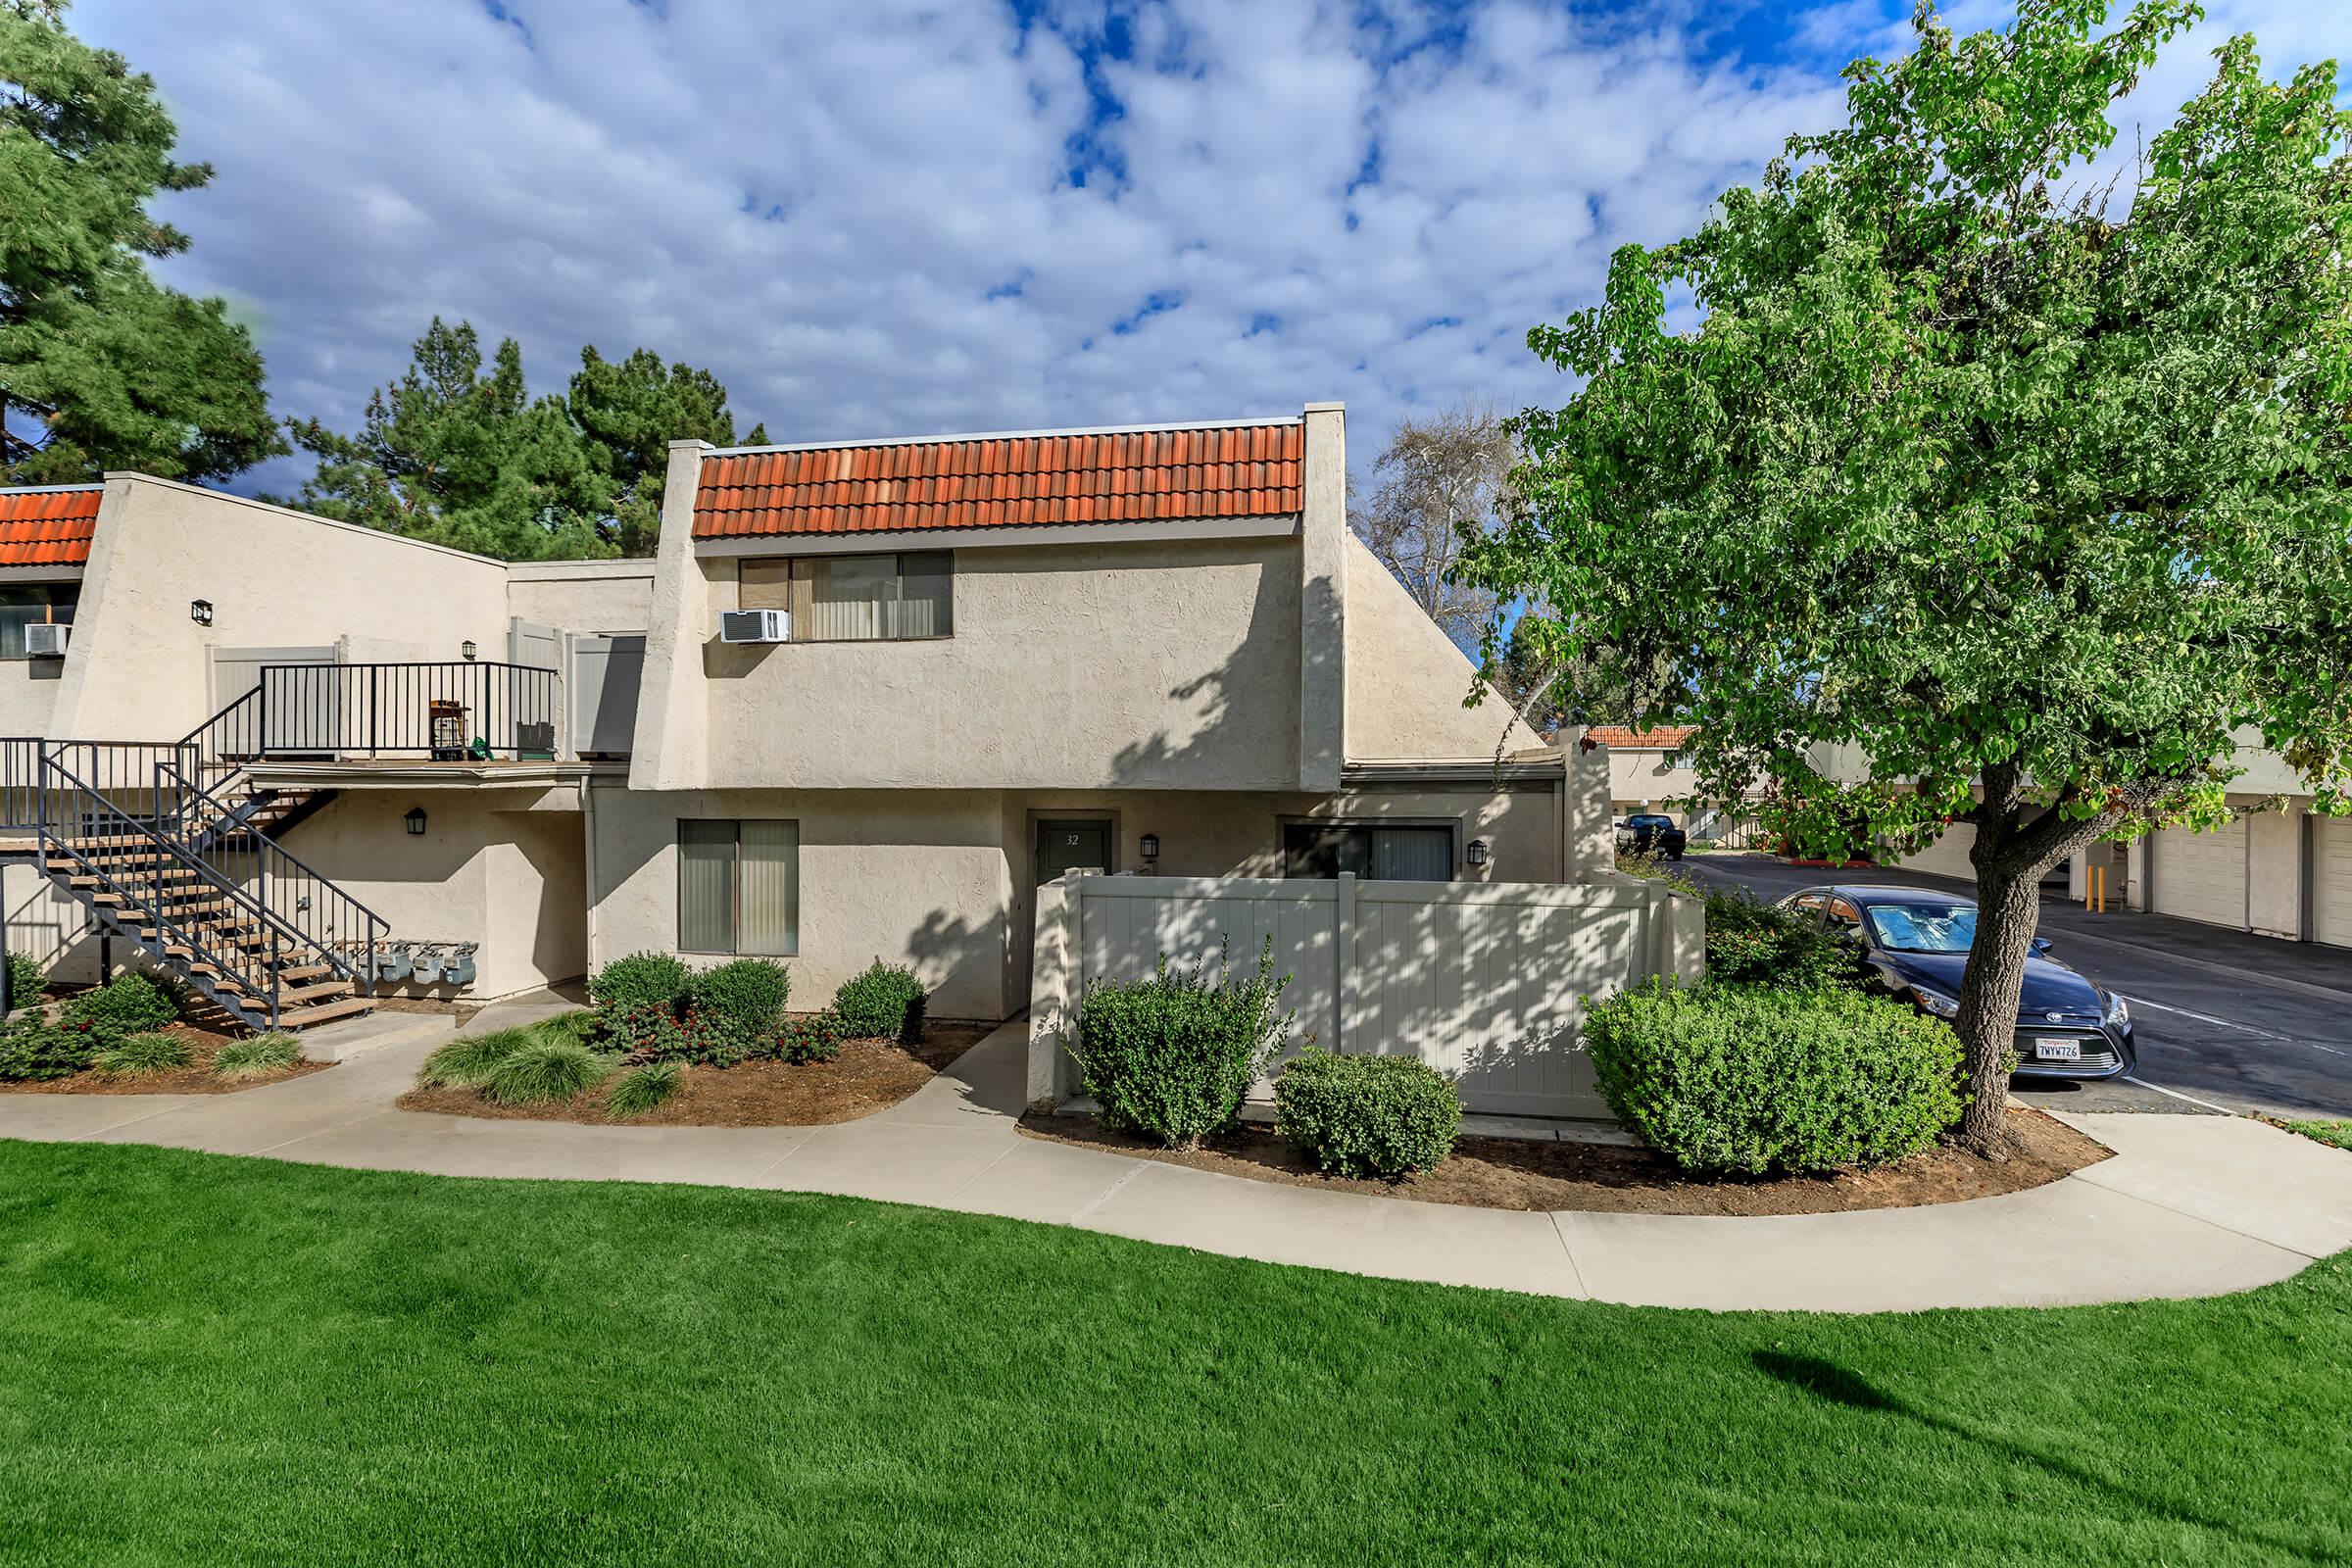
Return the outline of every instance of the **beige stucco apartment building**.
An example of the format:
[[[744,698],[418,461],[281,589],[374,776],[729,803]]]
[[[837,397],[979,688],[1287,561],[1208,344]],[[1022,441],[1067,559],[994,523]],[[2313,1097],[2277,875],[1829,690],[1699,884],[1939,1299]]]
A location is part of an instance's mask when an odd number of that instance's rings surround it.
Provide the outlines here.
[[[136,796],[156,747],[300,860],[319,904],[371,910],[393,942],[476,945],[467,995],[491,997],[575,977],[613,956],[652,948],[707,962],[749,952],[791,960],[798,1004],[815,1004],[875,957],[916,964],[942,1016],[1005,1017],[1026,1005],[1033,888],[1066,869],[1554,883],[1606,862],[1604,779],[1471,696],[1473,669],[1346,528],[1344,411],[1313,404],[1292,418],[721,451],[676,444],[656,560],[509,564],[138,474],[110,475],[102,486],[0,494],[0,733],[12,735],[7,832],[37,808],[43,782],[110,769],[111,788]],[[7,870],[10,942],[73,975],[98,962],[89,900],[22,853]]]

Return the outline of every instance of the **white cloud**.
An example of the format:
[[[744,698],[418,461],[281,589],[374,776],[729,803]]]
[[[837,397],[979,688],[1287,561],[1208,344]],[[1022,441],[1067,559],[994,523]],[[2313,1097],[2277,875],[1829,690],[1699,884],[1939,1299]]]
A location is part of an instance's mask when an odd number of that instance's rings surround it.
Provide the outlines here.
[[[1890,11],[1861,0],[1788,15],[1789,67],[1717,59],[1722,14],[1679,0],[1603,20],[1515,0],[1475,7],[1314,5],[1304,0],[1176,0],[1121,12],[1131,59],[1097,58],[1094,77],[1122,113],[1094,124],[1086,55],[1113,26],[1098,9],[1063,3],[1027,27],[997,5],[740,0],[411,0],[391,6],[294,0],[82,0],[70,23],[156,75],[181,126],[181,155],[217,165],[215,185],[167,204],[196,244],[167,270],[181,287],[227,294],[257,321],[279,410],[348,423],[436,311],[522,340],[536,385],[558,385],[582,342],[612,353],[642,345],[711,368],[779,440],[1273,413],[1331,396],[1350,403],[1354,462],[1366,466],[1399,412],[1470,396],[1514,407],[1563,390],[1523,349],[1525,329],[1592,297],[1614,247],[1685,234],[1722,187],[1752,176],[1788,134],[1837,121],[1836,40],[1885,52]],[[2278,71],[2352,39],[2352,20],[2291,0],[2215,0],[2214,17],[2150,80],[2151,120],[2195,88],[2207,50],[2231,26],[2256,25]],[[1083,188],[1067,179],[1078,144],[1091,148]]]

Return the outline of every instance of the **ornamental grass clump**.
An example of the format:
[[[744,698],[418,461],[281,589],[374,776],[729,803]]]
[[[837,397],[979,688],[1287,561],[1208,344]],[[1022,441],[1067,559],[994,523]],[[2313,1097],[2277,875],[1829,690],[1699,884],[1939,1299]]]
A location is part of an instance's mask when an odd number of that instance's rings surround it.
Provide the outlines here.
[[[1244,1098],[1271,1061],[1290,1030],[1292,1015],[1278,1010],[1279,998],[1291,977],[1271,975],[1272,948],[1269,940],[1252,978],[1235,979],[1222,946],[1213,974],[1206,963],[1190,968],[1172,965],[1163,953],[1152,977],[1130,982],[1098,979],[1088,986],[1079,1012],[1076,1039],[1069,1048],[1079,1066],[1082,1088],[1097,1101],[1103,1123],[1111,1129],[1146,1136],[1173,1148],[1191,1148],[1235,1124]]]
[[[572,1041],[534,1039],[513,1051],[493,1068],[481,1085],[484,1096],[497,1104],[514,1105],[568,1100],[610,1075],[615,1062],[613,1057]]]
[[[426,1058],[418,1074],[418,1085],[430,1088],[471,1087],[483,1083],[506,1058],[536,1038],[527,1026],[516,1026],[484,1035],[456,1040],[437,1048]]]
[[[293,1067],[300,1059],[300,1045],[292,1034],[274,1033],[251,1037],[224,1045],[214,1056],[211,1069],[216,1076],[231,1080],[257,1077]]]
[[[1277,1132],[1327,1173],[1394,1181],[1410,1173],[1434,1168],[1450,1154],[1463,1111],[1454,1084],[1414,1056],[1340,1055],[1310,1048],[1288,1064],[1274,1085]]]
[[[190,1065],[191,1052],[186,1040],[176,1036],[151,1032],[130,1035],[96,1054],[93,1065],[98,1072],[111,1076],[138,1076],[175,1070]]]
[[[608,1116],[613,1119],[625,1119],[650,1112],[675,1097],[683,1087],[686,1067],[682,1061],[669,1059],[651,1062],[627,1070],[614,1079],[607,1097],[606,1107]]]
[[[1582,1034],[1601,1094],[1620,1120],[1653,1148],[1694,1173],[1754,1175],[1882,1164],[1922,1152],[1962,1117],[1961,1044],[1949,1026],[1900,1004],[1838,987],[1802,991],[1710,983],[1686,989],[1655,979],[1592,1005]]]
[[[919,1038],[927,1004],[926,992],[909,966],[885,964],[880,959],[840,986],[832,1008],[850,1038],[881,1038],[911,1045]]]

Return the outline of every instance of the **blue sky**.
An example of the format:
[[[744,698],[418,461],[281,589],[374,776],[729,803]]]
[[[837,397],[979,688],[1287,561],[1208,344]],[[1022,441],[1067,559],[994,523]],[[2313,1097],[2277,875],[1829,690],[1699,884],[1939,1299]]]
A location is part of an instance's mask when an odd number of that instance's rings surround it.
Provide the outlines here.
[[[557,387],[586,342],[612,356],[642,345],[711,368],[779,441],[1244,416],[1346,400],[1352,466],[1365,470],[1398,416],[1466,399],[1513,410],[1568,390],[1524,351],[1526,329],[1591,298],[1616,245],[1680,237],[1723,187],[1750,179],[1788,133],[1836,122],[1847,58],[1901,49],[1907,8],[1873,0],[1814,5],[1230,0],[1119,3],[857,0],[79,0],[70,23],[155,75],[181,127],[181,155],[217,166],[213,186],[163,204],[195,244],[163,270],[178,287],[225,295],[258,332],[278,410],[348,426],[436,312],[522,341],[535,385]],[[2202,78],[2208,50],[2230,30],[2254,29],[2275,73],[2352,47],[2352,7],[2296,0],[2211,0],[2209,22],[2171,51],[2127,113],[2160,123]],[[2010,14],[1989,0],[1965,0],[1954,19],[1983,26]],[[253,481],[281,489],[300,475],[282,464]]]

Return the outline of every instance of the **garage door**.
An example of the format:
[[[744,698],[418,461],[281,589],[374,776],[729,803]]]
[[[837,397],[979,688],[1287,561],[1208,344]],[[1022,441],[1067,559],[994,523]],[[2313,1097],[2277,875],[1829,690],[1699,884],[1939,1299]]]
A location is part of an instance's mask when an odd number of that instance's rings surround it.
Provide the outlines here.
[[[2352,948],[2352,818],[2315,817],[2313,821],[2313,935],[2318,942]]]
[[[2200,832],[2185,828],[2167,828],[2157,833],[2152,844],[2152,906],[2157,912],[2235,927],[2245,925],[2247,861],[2245,825],[2241,817],[2220,831]]]
[[[1956,823],[1947,826],[1934,843],[1919,853],[1899,860],[1897,864],[1904,869],[1973,881],[1977,872],[1969,857],[1978,830],[1971,823]]]

